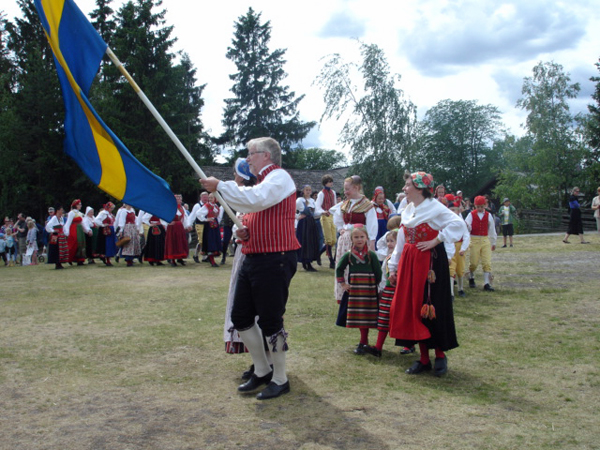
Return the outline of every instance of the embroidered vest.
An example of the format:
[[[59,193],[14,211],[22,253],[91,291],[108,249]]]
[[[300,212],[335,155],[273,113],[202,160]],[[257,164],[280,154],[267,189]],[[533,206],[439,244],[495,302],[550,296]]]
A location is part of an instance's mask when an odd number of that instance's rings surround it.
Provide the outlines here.
[[[295,228],[296,194],[295,192],[279,203],[262,211],[254,213],[249,213],[244,215],[244,220],[249,232],[249,239],[244,242],[242,250],[243,254],[267,253],[297,250],[300,246],[295,234]],[[268,173],[281,168],[273,164],[264,170],[258,177],[258,183],[262,182]]]
[[[430,227],[427,223],[422,223],[413,228],[408,228],[403,225],[401,227],[403,230],[405,237],[405,242],[408,244],[415,244],[419,242],[428,241],[434,239],[438,236],[439,232]]]
[[[488,236],[488,229],[489,213],[485,211],[483,219],[479,218],[477,211],[471,212],[472,218],[471,235],[476,236]]]
[[[324,189],[322,190],[323,196],[322,210],[327,211],[335,205],[335,197],[333,191],[330,189]]]

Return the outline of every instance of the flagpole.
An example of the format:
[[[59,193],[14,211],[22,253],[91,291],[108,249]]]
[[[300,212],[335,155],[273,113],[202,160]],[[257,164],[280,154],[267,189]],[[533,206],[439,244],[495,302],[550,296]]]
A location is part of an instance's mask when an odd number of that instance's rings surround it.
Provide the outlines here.
[[[156,109],[125,68],[111,49],[107,47],[106,53],[121,73],[127,80],[139,97],[155,118],[179,150],[201,179],[207,179],[206,175],[187,150]],[[214,191],[214,195],[235,224],[242,229],[242,224],[228,204],[224,200],[218,191]]]

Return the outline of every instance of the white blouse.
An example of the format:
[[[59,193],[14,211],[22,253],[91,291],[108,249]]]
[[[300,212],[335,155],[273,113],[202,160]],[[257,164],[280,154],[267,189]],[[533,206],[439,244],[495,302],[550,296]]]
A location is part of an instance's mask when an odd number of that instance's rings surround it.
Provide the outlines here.
[[[457,215],[445,206],[436,200],[430,198],[424,200],[422,203],[415,207],[414,203],[409,203],[402,213],[402,218],[401,225],[407,228],[414,228],[426,222],[433,229],[439,231],[438,238],[443,243],[449,258],[454,255],[455,249],[453,244],[462,238],[466,230],[466,225],[463,219]],[[396,247],[388,264],[391,273],[395,275],[405,242],[404,230],[400,229],[397,239]]]

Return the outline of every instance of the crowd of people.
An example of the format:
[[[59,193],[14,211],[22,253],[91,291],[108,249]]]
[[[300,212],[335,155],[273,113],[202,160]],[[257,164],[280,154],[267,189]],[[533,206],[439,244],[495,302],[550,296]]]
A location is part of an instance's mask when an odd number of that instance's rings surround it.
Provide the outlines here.
[[[453,311],[454,298],[466,296],[462,279],[467,276],[469,288],[476,288],[475,274],[480,265],[483,272],[483,291],[493,292],[492,252],[496,250],[497,229],[503,230],[503,248],[512,247],[516,211],[507,197],[497,212],[487,196],[476,196],[472,202],[459,191],[450,194],[442,184],[434,188],[434,177],[426,172],[405,173],[405,185],[392,203],[380,185],[367,198],[360,176],[354,175],[344,179],[343,198],[333,190],[332,175],[322,177],[323,190],[313,193],[310,185],[298,191],[292,178],[281,166],[281,148],[273,138],[258,138],[247,143],[248,157],[234,162],[234,181],[223,181],[211,177],[200,181],[204,189],[191,212],[176,194],[177,212],[171,223],[125,204],[114,214],[115,205],[108,201],[97,214],[89,205],[83,214],[81,199],[74,200],[67,215],[62,206],[50,208],[44,226],[19,213],[16,223],[6,217],[0,233],[1,252],[6,264],[14,264],[17,259],[34,265],[38,254],[47,254],[47,261],[60,270],[67,263],[71,265],[95,264],[96,259],[109,266],[123,258],[127,267],[146,261],[151,265],[183,266],[190,253],[190,232],[195,231],[199,241],[192,253],[194,263],[205,261],[214,267],[225,264],[232,243],[234,253],[224,329],[225,350],[229,353],[249,353],[253,364],[242,375],[241,393],[258,392],[258,400],[270,399],[291,392],[286,370],[287,332],[283,324],[290,283],[300,262],[306,272],[316,272],[323,255],[328,259],[334,282],[333,296],[339,306],[335,325],[359,330],[359,341],[353,353],[380,357],[387,337],[392,337],[403,355],[419,352],[420,357],[405,372],[412,375],[430,371],[438,377],[448,372],[448,351],[458,346]],[[572,222],[563,242],[567,243],[570,234],[581,234],[576,187],[571,198]],[[216,200],[216,191],[236,213],[238,228]],[[600,228],[600,187],[592,205]],[[378,333],[374,346],[368,341],[371,328]]]

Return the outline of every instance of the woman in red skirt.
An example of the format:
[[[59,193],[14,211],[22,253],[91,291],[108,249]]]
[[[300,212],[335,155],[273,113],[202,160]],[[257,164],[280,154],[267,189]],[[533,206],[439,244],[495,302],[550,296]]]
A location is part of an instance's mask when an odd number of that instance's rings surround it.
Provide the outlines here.
[[[416,374],[433,369],[429,356],[429,349],[433,348],[435,352],[434,374],[439,377],[447,372],[447,358],[444,352],[458,346],[455,329],[450,288],[448,260],[454,253],[454,242],[460,240],[466,228],[464,221],[441,203],[432,198],[433,177],[425,172],[417,172],[410,175],[405,175],[406,181],[404,188],[408,204],[402,215],[401,225],[398,233],[396,247],[388,264],[391,283],[397,286],[390,310],[390,336],[397,339],[396,344],[406,347],[419,344],[421,356],[405,373]]]
[[[171,266],[176,267],[178,263],[183,266],[185,265],[184,259],[187,258],[189,251],[187,238],[184,227],[185,211],[182,205],[182,196],[176,193],[175,197],[177,202],[177,211],[175,217],[169,224],[166,231],[165,246],[165,252],[164,256],[169,262]]]

